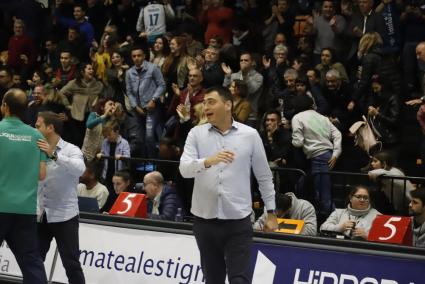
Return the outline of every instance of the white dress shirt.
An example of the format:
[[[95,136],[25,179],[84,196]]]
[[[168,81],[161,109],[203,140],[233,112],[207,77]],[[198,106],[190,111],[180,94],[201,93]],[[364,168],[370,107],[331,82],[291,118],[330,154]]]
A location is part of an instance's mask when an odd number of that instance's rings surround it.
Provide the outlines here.
[[[252,212],[251,183],[251,168],[258,182],[261,194],[267,210],[275,210],[275,194],[272,176],[261,139],[257,131],[249,126],[234,121],[231,128],[226,133],[222,134],[209,123],[195,127],[189,132],[180,162],[180,172],[184,178],[195,178],[191,212],[196,216],[207,219],[241,219],[247,217]],[[227,164],[222,162],[205,169],[204,161],[207,157],[215,155],[218,151],[228,150],[235,154],[233,162]]]
[[[47,162],[47,174],[45,180],[39,183],[38,194],[38,211],[39,219],[46,211],[47,223],[63,222],[71,219],[79,214],[77,191],[77,186],[79,182],[79,178],[85,170],[85,166],[82,152],[77,146],[60,139],[56,147],[57,161],[51,160]]]

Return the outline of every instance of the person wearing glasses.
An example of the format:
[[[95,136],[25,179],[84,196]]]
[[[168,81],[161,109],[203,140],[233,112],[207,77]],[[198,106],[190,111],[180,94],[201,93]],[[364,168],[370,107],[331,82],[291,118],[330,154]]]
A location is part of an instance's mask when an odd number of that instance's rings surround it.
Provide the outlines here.
[[[335,209],[325,222],[320,226],[320,231],[332,231],[343,234],[347,239],[367,240],[369,231],[376,216],[382,214],[372,207],[370,197],[370,192],[368,188],[362,186],[358,186],[351,190],[349,194],[347,207],[342,209]]]

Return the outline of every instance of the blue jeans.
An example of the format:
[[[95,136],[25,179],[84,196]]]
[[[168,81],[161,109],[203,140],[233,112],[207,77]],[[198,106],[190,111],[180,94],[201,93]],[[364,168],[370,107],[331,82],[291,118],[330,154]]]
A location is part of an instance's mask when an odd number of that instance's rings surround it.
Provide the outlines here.
[[[332,156],[332,151],[328,151],[320,155],[312,158],[311,159],[311,171],[313,176],[313,180],[316,198],[316,201],[318,201],[320,213],[323,214],[330,214],[334,208],[332,200],[331,185],[331,181],[330,177],[327,173],[329,172],[329,167],[328,162]],[[323,174],[318,174],[320,172]]]
[[[36,217],[35,215],[0,213],[0,245],[5,240],[15,256],[23,276],[23,284],[43,284],[47,283],[46,274],[42,259],[39,253],[38,246]]]
[[[163,122],[160,109],[156,108],[145,116],[138,115],[138,120],[139,132],[143,139],[137,139],[144,141],[144,148],[142,152],[143,157],[153,159],[157,158],[158,156],[159,141],[162,135],[163,131]]]

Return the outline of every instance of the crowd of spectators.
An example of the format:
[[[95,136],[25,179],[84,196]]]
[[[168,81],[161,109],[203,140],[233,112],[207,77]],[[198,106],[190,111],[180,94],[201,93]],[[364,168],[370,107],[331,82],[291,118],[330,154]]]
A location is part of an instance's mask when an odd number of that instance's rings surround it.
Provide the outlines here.
[[[401,165],[408,164],[407,160],[425,159],[425,140],[418,129],[424,130],[425,96],[425,1],[375,0],[233,0],[166,0],[156,1],[134,0],[54,0],[46,7],[36,1],[5,1],[0,12],[0,100],[11,87],[26,90],[30,103],[24,120],[34,127],[39,111],[56,112],[64,124],[63,139],[81,148],[88,165],[77,191],[83,196],[92,196],[95,189],[100,207],[107,211],[120,192],[136,190],[126,170],[130,171],[134,182],[143,180],[138,165],[127,163],[125,157],[178,160],[191,127],[204,123],[203,96],[209,87],[220,85],[229,88],[234,98],[233,118],[259,130],[270,166],[297,168],[309,173],[327,172],[332,169],[357,172],[366,170],[373,180],[383,174],[404,176]],[[163,200],[188,212],[190,205],[190,181],[184,180],[173,167],[158,165],[154,173],[147,175],[144,188],[152,202],[151,215],[158,219],[173,219],[177,208],[160,213]],[[359,188],[348,196],[352,206],[333,213],[321,228],[327,230],[336,226],[341,233],[353,227],[345,215],[364,210],[368,217],[376,213],[370,206],[355,208],[369,199],[369,189]],[[356,147],[348,128],[364,116],[379,141],[380,148],[365,152]],[[315,176],[313,189],[322,196],[308,198],[320,213],[329,214],[334,208],[329,192],[330,179]],[[409,183],[397,186],[395,195],[389,193],[390,184],[384,185],[384,195],[393,202],[393,209],[399,212],[407,208],[413,185]],[[275,180],[277,191],[284,193],[294,190],[285,185],[290,176],[278,175]],[[300,201],[292,194],[283,209],[286,213]],[[364,229],[357,228],[353,235],[364,238],[368,228],[365,224]],[[418,126],[413,122],[418,105]],[[90,164],[100,163],[100,171]]]

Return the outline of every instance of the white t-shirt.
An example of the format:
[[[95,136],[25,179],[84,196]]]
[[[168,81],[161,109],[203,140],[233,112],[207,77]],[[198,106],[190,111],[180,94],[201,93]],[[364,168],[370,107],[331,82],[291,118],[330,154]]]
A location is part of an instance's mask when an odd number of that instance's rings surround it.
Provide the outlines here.
[[[138,19],[136,29],[139,33],[143,31],[146,32],[148,37],[152,37],[152,36],[165,34],[166,30],[166,21],[167,17],[172,18],[174,17],[174,13],[171,7],[165,6],[162,4],[153,3],[141,8]]]
[[[92,189],[87,189],[86,185],[84,184],[78,184],[77,188],[78,196],[81,197],[85,197],[96,198],[98,203],[99,208],[102,208],[106,201],[108,197],[109,193],[107,187],[102,184],[98,182]]]

